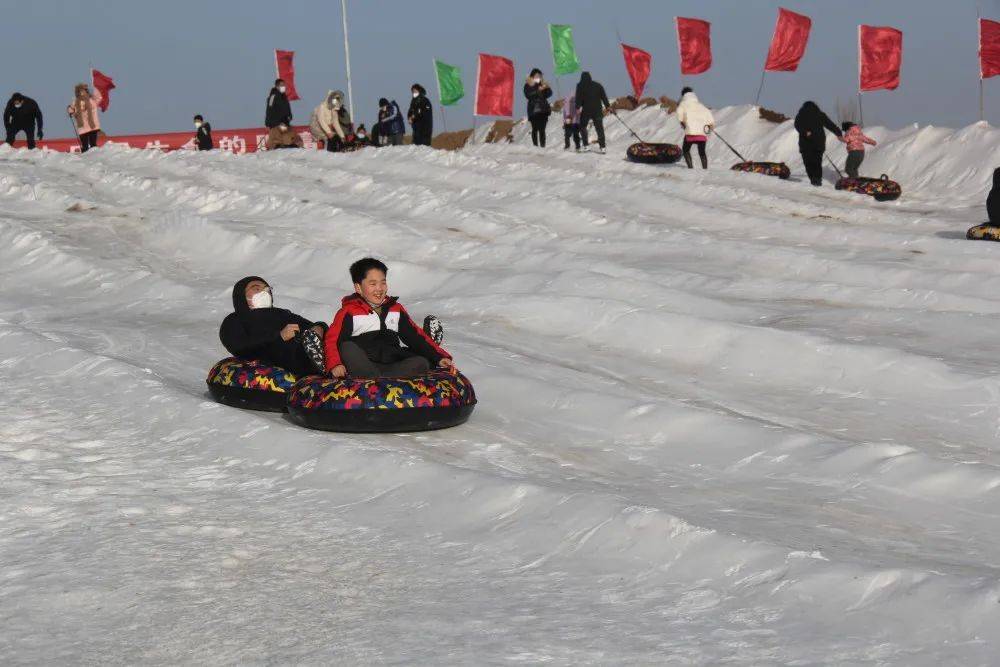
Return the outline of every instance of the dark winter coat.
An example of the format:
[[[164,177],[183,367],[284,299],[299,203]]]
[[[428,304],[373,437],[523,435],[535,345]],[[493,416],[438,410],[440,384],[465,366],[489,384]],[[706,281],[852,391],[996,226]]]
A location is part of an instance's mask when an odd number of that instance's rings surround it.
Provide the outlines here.
[[[842,131],[814,102],[808,101],[800,108],[793,125],[799,134],[799,146],[800,152],[816,152],[821,153],[825,152],[826,140],[825,128],[837,136],[842,137]]]
[[[385,137],[405,134],[405,124],[399,107],[395,100],[390,102],[385,109],[379,108],[377,132],[379,136]]]
[[[293,117],[289,101],[286,94],[279,91],[277,87],[273,87],[267,99],[267,103],[265,119],[265,127],[270,128],[276,127],[283,122],[291,123]]]
[[[43,117],[39,107],[33,99],[23,96],[20,108],[14,107],[14,100],[12,96],[6,106],[4,113],[4,126],[7,131],[14,130],[21,131],[36,127],[40,138],[43,133]]]
[[[433,119],[433,112],[432,105],[424,90],[420,87],[418,97],[412,98],[407,115],[414,133],[420,132],[426,134],[432,133]]]
[[[343,297],[341,307],[327,331],[324,342],[326,367],[328,371],[342,364],[339,347],[340,343],[350,340],[361,347],[372,362],[380,364],[389,364],[417,355],[426,358],[432,367],[436,367],[441,359],[452,357],[414,323],[395,296],[387,298],[379,310],[375,310],[358,293]],[[401,342],[408,346],[403,349]]]
[[[993,187],[988,196],[987,201],[987,209],[989,221],[994,224],[1000,224],[1000,167],[994,171],[993,178]]]
[[[201,126],[197,128],[196,137],[197,148],[199,151],[208,150],[212,150],[214,146],[213,140],[211,134],[211,127],[209,123],[203,122]]]
[[[256,360],[275,365],[298,375],[316,373],[299,342],[295,339],[284,341],[279,334],[287,324],[298,324],[301,331],[318,325],[325,330],[327,325],[321,322],[312,322],[285,309],[271,307],[253,309],[247,303],[245,292],[247,284],[256,280],[267,283],[263,279],[255,276],[247,276],[234,285],[232,296],[234,311],[225,318],[221,326],[219,335],[223,345],[234,357]]]
[[[575,91],[575,101],[577,108],[581,109],[585,117],[598,118],[603,115],[603,109],[611,106],[603,86],[599,83],[592,80],[591,73],[584,71]]]
[[[536,84],[530,79],[524,85],[523,91],[527,101],[527,116],[530,117],[543,115],[548,117],[551,113],[551,106],[548,100],[553,94],[551,88],[546,84]]]

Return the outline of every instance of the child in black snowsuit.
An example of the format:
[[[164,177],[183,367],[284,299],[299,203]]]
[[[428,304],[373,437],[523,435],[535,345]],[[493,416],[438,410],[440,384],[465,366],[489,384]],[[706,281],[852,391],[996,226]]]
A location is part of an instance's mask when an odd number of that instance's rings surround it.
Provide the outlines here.
[[[993,187],[988,196],[987,201],[987,210],[989,221],[995,225],[1000,225],[1000,167],[994,170],[993,179]]]

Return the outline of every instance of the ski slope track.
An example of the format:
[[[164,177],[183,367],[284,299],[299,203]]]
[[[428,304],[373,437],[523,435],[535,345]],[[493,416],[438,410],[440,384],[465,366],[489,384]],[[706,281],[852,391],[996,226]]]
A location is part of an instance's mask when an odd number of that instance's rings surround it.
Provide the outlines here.
[[[981,222],[1000,132],[981,124],[960,130],[867,128],[881,144],[868,155],[863,174],[887,172],[904,186],[900,201],[880,204],[857,195],[807,185],[791,128],[762,122],[748,106],[720,110],[719,130],[750,159],[788,161],[791,182],[728,171],[736,158],[713,140],[708,171],[628,164],[622,157],[631,137],[608,118],[609,155],[566,153],[554,121],[548,149],[534,149],[518,125],[511,145],[476,144],[456,153],[406,147],[344,155],[301,151],[242,156],[102,148],[82,156],[0,149],[0,651],[4,664],[814,664],[987,665],[1000,651],[1000,244],[964,241],[964,229]],[[243,412],[211,402],[203,382],[210,366],[225,355],[216,335],[236,279],[258,273],[273,283],[278,305],[327,321],[349,286],[348,263],[369,252],[387,259],[391,287],[416,317],[435,312],[446,325],[446,345],[476,387],[480,405],[464,427],[422,434],[360,436],[304,431],[280,415]],[[676,121],[651,107],[622,115],[649,140],[678,141]]]

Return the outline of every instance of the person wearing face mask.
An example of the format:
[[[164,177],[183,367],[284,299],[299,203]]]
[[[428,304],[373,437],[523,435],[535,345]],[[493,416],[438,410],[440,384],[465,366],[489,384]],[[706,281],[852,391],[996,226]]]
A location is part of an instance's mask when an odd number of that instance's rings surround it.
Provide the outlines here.
[[[36,146],[35,137],[37,125],[37,137],[40,141],[43,137],[43,118],[40,109],[34,100],[23,95],[16,91],[8,101],[4,114],[4,127],[6,131],[6,142],[12,146],[18,132],[25,132],[28,148],[33,150]]]
[[[269,129],[276,127],[284,121],[290,123],[293,117],[289,101],[286,94],[287,89],[285,83],[282,79],[276,79],[275,83],[268,96],[265,120],[265,127]]]
[[[265,144],[266,150],[271,150],[289,148],[302,148],[304,144],[301,136],[290,126],[290,118],[284,120],[274,127],[269,130]]]
[[[360,124],[357,129],[354,135],[354,140],[353,144],[356,148],[360,148],[374,145],[372,138],[368,133],[364,124]]]
[[[233,286],[232,298],[234,311],[225,318],[220,328],[220,339],[224,347],[235,357],[248,360],[255,360],[278,366],[296,375],[313,375],[324,371],[323,340],[327,327],[324,322],[311,322],[288,310],[274,307],[272,289],[264,279],[257,276],[247,276]]]
[[[385,98],[380,98],[379,103],[378,121],[375,127],[379,145],[390,145],[397,146],[402,145],[405,132],[405,126],[400,108],[395,100],[391,101]]]
[[[310,132],[317,141],[324,141],[327,152],[336,152],[342,150],[345,142],[351,131],[352,126],[350,116],[343,103],[343,91],[328,91],[325,100],[313,110],[310,120]]]
[[[432,105],[426,94],[426,90],[419,84],[414,83],[411,89],[412,97],[408,112],[408,118],[412,128],[413,138],[413,144],[431,146],[433,123],[433,112]]]
[[[211,134],[211,128],[210,124],[204,121],[203,117],[199,114],[194,116],[193,120],[196,131],[195,141],[197,150],[200,151],[212,150],[214,146],[213,140]]]
[[[524,85],[523,91],[527,101],[527,116],[531,126],[533,144],[537,147],[545,147],[546,139],[546,128],[551,111],[551,106],[548,100],[553,94],[550,85],[544,81],[540,68],[533,68],[530,73]]]
[[[78,83],[74,89],[74,100],[67,108],[67,113],[72,119],[77,132],[81,146],[81,152],[86,152],[91,148],[96,147],[100,130],[99,105],[104,100],[100,90],[91,93],[87,83]]]

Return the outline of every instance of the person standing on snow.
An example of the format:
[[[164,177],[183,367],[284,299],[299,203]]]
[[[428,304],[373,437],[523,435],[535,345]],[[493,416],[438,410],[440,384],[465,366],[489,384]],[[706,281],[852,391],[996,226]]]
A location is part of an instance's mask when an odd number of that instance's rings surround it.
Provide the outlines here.
[[[593,122],[597,136],[599,147],[602,155],[605,151],[605,137],[603,125],[603,119],[604,109],[610,109],[610,104],[604,88],[599,82],[594,82],[589,71],[584,71],[576,88],[575,97],[575,107],[581,110],[580,121],[581,132],[584,146],[588,146],[586,127],[589,122]]]
[[[40,109],[34,100],[23,95],[16,91],[8,101],[4,113],[4,127],[6,131],[6,142],[12,146],[18,132],[25,132],[28,150],[36,148],[35,136],[37,124],[37,137],[40,141],[43,137],[43,118]]]
[[[844,122],[841,126],[844,135],[839,139],[846,144],[848,153],[845,166],[845,170],[849,177],[854,178],[858,178],[859,174],[859,168],[865,157],[865,144],[875,146],[877,142],[864,134],[861,128],[853,122]]]
[[[412,128],[413,138],[413,144],[431,146],[433,122],[433,112],[432,105],[426,94],[426,90],[419,84],[415,83],[411,88],[412,99],[408,111],[408,118]]]
[[[67,108],[67,112],[74,122],[81,146],[81,152],[86,152],[91,148],[96,147],[100,129],[99,106],[104,98],[99,90],[91,93],[86,83],[78,83],[74,89],[74,100]]]
[[[212,150],[215,146],[211,134],[211,128],[210,124],[205,122],[201,114],[193,116],[193,120],[196,131],[195,141],[197,150],[200,151]]]
[[[825,129],[839,137],[843,136],[839,127],[812,101],[806,101],[799,110],[794,122],[794,126],[799,135],[799,149],[807,174],[812,185],[817,186],[822,186],[822,159],[825,152],[826,142]]]
[[[993,174],[993,186],[987,198],[987,209],[989,222],[995,225],[1000,225],[1000,168],[996,168]]]
[[[310,121],[310,132],[316,141],[324,141],[328,152],[338,152],[342,149],[351,131],[351,120],[348,112],[343,105],[343,91],[329,91],[324,101],[313,110]]]
[[[551,106],[548,100],[552,95],[551,87],[544,80],[540,69],[533,68],[526,80],[523,90],[524,94],[527,99],[527,116],[531,126],[533,144],[544,148],[546,141],[546,128],[551,111]]]
[[[405,126],[400,108],[395,100],[390,101],[385,98],[380,98],[379,103],[378,121],[375,127],[379,145],[391,145],[395,146],[402,145],[405,132]]]
[[[267,104],[265,118],[265,127],[269,129],[276,127],[283,122],[291,123],[293,116],[288,98],[286,94],[287,88],[285,82],[281,79],[276,79],[267,99]]]
[[[576,107],[575,100],[575,96],[571,95],[564,100],[562,111],[564,134],[564,150],[568,150],[570,146],[570,139],[572,138],[576,151],[580,150],[581,144],[580,109]]]
[[[703,169],[707,169],[708,161],[706,152],[707,136],[714,128],[715,120],[710,110],[701,103],[691,87],[685,87],[682,91],[681,99],[676,109],[677,118],[685,132],[683,144],[683,155],[688,168],[693,170],[693,160],[691,154],[691,145],[697,145],[700,159]]]

